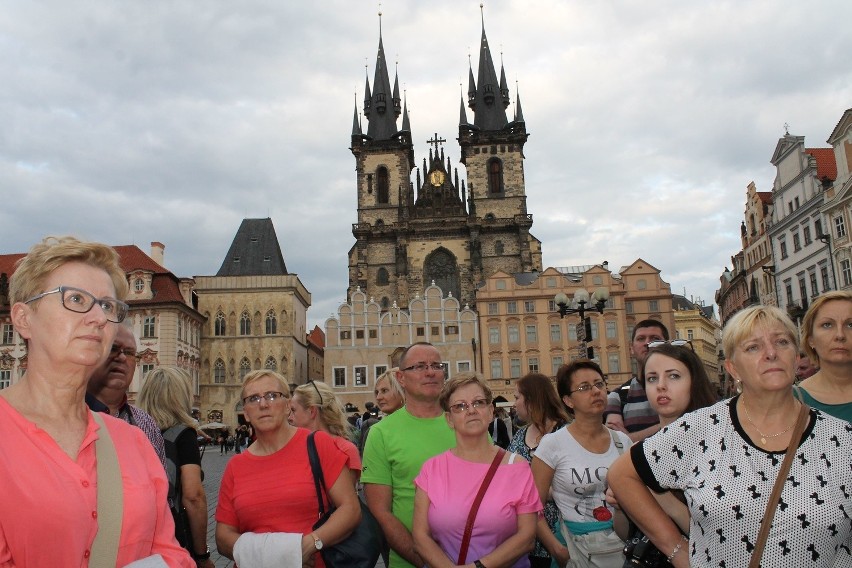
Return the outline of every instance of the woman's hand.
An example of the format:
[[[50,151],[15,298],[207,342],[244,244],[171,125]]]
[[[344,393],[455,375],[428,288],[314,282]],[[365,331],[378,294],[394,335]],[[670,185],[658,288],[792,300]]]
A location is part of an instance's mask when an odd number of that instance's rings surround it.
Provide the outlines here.
[[[552,554],[558,566],[567,566],[570,559],[570,555],[567,547],[561,544],[553,550]]]
[[[605,500],[607,504],[617,510],[621,510],[620,509],[617,499],[614,494],[611,488],[607,487],[605,495]]]
[[[314,561],[313,557],[317,550],[313,536],[310,534],[304,534],[301,541],[302,559],[303,566],[313,566]]]

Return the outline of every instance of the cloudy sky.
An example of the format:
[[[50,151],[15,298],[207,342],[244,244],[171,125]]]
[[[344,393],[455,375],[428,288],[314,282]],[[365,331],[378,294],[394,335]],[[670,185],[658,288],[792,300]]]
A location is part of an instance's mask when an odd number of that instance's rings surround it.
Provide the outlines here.
[[[216,273],[243,217],[272,217],[288,265],[314,295],[308,324],[322,323],[346,297],[347,259],[356,213],[354,159],[348,149],[355,101],[363,101],[365,72],[373,77],[379,30],[378,3],[354,0],[130,1],[2,0],[0,8],[0,253],[23,252],[44,235],[68,233],[113,244],[136,244],[148,252],[151,240],[166,243],[166,266],[181,277]],[[852,17],[852,1],[712,1],[659,0],[628,2],[529,0],[485,2],[485,27],[494,58],[503,61],[514,94],[516,81],[530,138],[525,148],[528,209],[534,216],[533,234],[542,241],[545,267],[609,262],[615,269],[640,257],[659,268],[674,291],[712,302],[719,276],[737,249],[747,183],[768,192],[775,176],[769,160],[786,124],[811,147],[822,147],[843,111],[852,106],[852,34],[841,32]],[[433,132],[449,140],[446,151],[456,165],[460,86],[467,90],[468,54],[476,55],[481,29],[479,0],[397,0],[381,5],[384,44],[389,61],[398,61],[400,84],[406,91],[418,166]]]

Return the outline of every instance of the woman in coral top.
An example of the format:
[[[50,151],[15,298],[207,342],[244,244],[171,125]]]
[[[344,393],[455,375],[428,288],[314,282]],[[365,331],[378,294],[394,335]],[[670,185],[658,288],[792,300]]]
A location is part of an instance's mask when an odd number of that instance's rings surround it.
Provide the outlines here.
[[[308,430],[291,426],[287,419],[290,407],[289,387],[281,374],[267,370],[258,370],[246,374],[241,394],[246,417],[250,422],[257,438],[248,449],[230,460],[223,475],[216,514],[216,543],[220,554],[235,560],[238,565],[251,566],[249,559],[263,558],[268,560],[272,545],[281,545],[282,557],[274,559],[281,565],[286,558],[292,561],[292,554],[301,554],[303,564],[323,568],[324,564],[319,551],[344,539],[360,521],[361,513],[351,473],[346,466],[347,458],[326,432],[317,431],[314,438],[330,500],[336,509],[321,527],[313,529],[319,515],[318,501],[307,452]],[[257,534],[275,533],[266,539],[256,539]],[[292,543],[294,535],[296,550],[287,547],[286,543]]]
[[[412,533],[416,550],[428,566],[435,568],[474,564],[477,568],[529,567],[528,553],[533,549],[537,517],[542,507],[528,462],[516,454],[506,453],[489,439],[488,426],[493,419],[492,392],[478,373],[461,373],[446,383],[440,397],[440,403],[449,424],[456,434],[456,447],[427,461],[414,481],[416,488],[414,516]],[[498,452],[503,456],[477,511],[465,557],[460,563],[459,555],[471,507],[486,475]]]
[[[84,400],[89,377],[110,353],[118,325],[125,317],[129,308],[122,300],[129,291],[125,274],[118,264],[119,257],[111,247],[70,237],[46,238],[18,262],[10,283],[9,296],[13,326],[28,347],[27,372],[15,383],[0,393],[0,567],[83,566],[97,562],[120,566],[159,555],[159,565],[195,568],[195,563],[175,539],[173,519],[167,504],[168,483],[160,461],[143,431],[107,414],[90,412]],[[117,540],[105,537],[102,525],[120,514],[120,532]],[[98,486],[115,487],[123,499],[98,503]],[[96,456],[103,451],[117,458],[118,471],[113,478]]]

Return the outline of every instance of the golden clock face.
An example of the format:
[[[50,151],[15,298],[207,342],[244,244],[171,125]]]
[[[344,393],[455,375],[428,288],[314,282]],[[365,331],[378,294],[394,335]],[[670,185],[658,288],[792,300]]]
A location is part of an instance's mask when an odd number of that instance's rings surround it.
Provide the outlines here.
[[[443,172],[438,170],[434,170],[430,175],[430,180],[432,185],[437,187],[442,185],[445,179],[445,176]]]

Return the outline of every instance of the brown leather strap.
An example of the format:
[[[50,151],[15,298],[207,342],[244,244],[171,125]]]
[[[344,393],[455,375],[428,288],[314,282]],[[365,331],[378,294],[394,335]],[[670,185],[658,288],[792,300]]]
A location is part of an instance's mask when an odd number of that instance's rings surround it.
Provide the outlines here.
[[[477,512],[486,491],[496,473],[497,469],[502,461],[505,452],[502,448],[498,448],[498,452],[494,458],[474,500],[469,513],[462,540],[457,565],[464,565],[466,562],[466,556],[469,546],[473,527]]]
[[[799,414],[783,461],[768,501],[766,511],[762,520],[757,541],[748,568],[758,568],[777,506],[795,454],[809,419],[810,409],[808,405],[801,403]]]
[[[91,412],[93,418],[99,427],[98,438],[95,442],[97,465],[97,512],[98,530],[92,543],[89,568],[111,568],[116,566],[123,516],[123,488],[120,467],[115,447],[108,429],[100,412]]]

